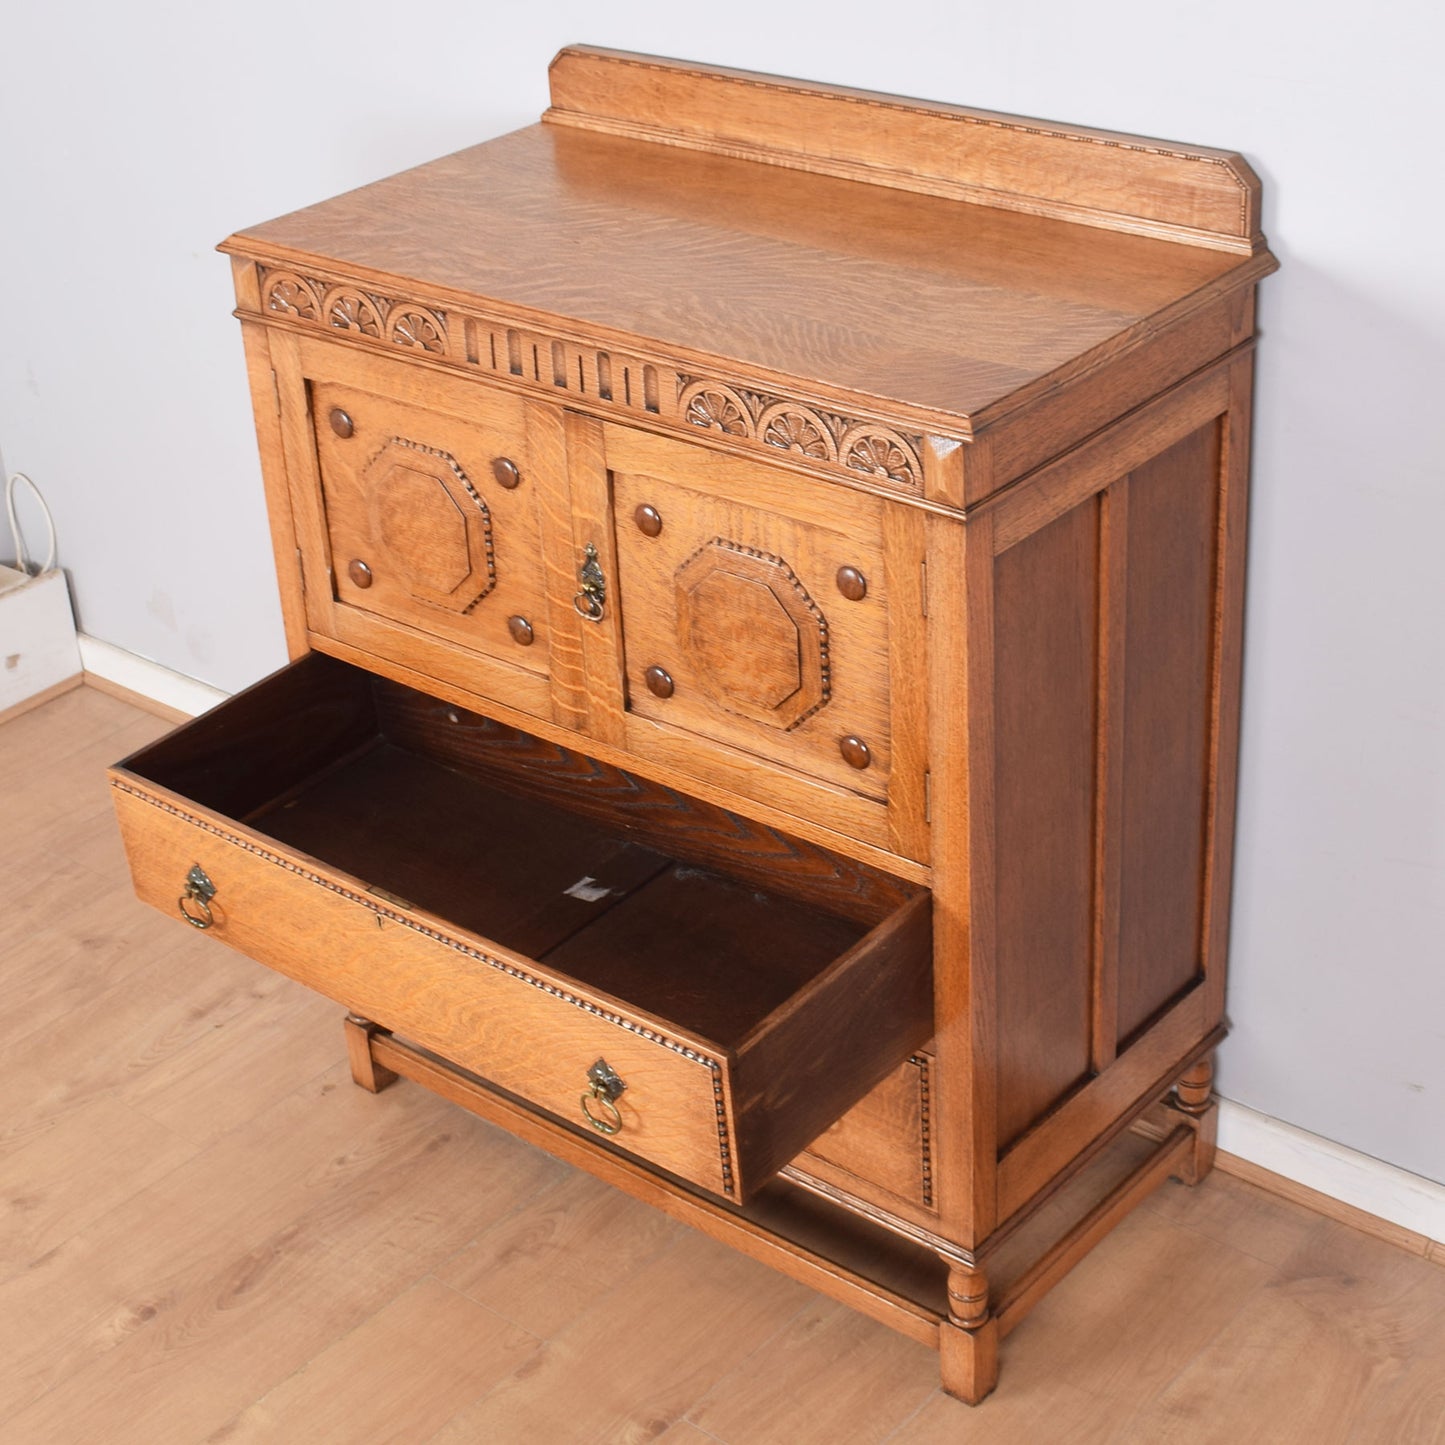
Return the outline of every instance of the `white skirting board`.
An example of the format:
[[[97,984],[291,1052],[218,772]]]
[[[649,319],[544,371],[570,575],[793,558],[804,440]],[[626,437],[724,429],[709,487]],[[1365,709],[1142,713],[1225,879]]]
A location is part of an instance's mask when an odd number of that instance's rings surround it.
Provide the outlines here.
[[[1445,1186],[1421,1177],[1228,1100],[1220,1100],[1218,1148],[1281,1177],[1432,1240],[1445,1241]],[[83,635],[78,639],[84,670],[177,710],[195,715],[226,699],[226,693],[99,640]]]
[[[81,633],[78,639],[81,664],[86,674],[93,675],[168,707],[193,716],[205,711],[226,699],[227,693],[99,639]]]
[[[1348,1205],[1434,1241],[1445,1241],[1445,1186],[1228,1100],[1220,1100],[1218,1149]]]

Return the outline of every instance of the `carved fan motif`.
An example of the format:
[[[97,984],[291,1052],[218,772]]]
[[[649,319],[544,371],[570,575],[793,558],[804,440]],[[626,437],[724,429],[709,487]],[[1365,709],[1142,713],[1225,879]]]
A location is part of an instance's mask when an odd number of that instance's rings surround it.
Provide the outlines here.
[[[787,732],[793,729],[828,702],[831,690],[827,621],[791,568],[781,558],[717,537],[693,554],[675,574],[679,642],[699,685],[720,707]]]
[[[279,272],[269,280],[265,300],[267,309],[283,315],[290,315],[302,320],[315,320],[317,316],[317,304],[315,295],[305,281],[291,273]]]
[[[715,383],[701,383],[687,389],[681,399],[682,410],[688,422],[695,426],[719,431],[731,436],[742,437],[752,435],[751,419],[741,398],[729,388]]]
[[[840,449],[845,465],[854,470],[900,485],[912,484],[921,473],[921,467],[905,441],[896,433],[880,429],[860,429],[852,431],[844,437]]]
[[[496,580],[491,514],[455,458],[446,452],[395,436],[372,458],[363,471],[371,539],[382,552],[373,565],[379,586],[396,585],[418,601],[466,614],[494,588]]]
[[[411,346],[436,354],[443,354],[446,348],[443,329],[438,318],[418,310],[407,310],[400,313],[392,322],[391,333],[393,341],[400,345]]]
[[[759,435],[766,444],[819,461],[837,461],[836,447],[822,420],[811,412],[790,405],[777,405],[766,410],[759,420]]]
[[[355,291],[339,291],[329,294],[325,305],[326,317],[331,326],[343,330],[353,330],[371,338],[379,339],[381,335],[381,315],[376,305],[368,298]]]

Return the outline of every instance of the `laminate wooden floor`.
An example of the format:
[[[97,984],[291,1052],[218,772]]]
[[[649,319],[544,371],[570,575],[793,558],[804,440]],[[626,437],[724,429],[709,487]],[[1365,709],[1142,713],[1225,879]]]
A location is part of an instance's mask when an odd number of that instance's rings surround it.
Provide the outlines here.
[[[1216,1173],[1194,1192],[1170,1184],[1096,1250],[1004,1344],[1001,1391],[974,1411],[939,1393],[933,1353],[678,1225],[405,1083],[376,1098],[350,1085],[338,1008],[132,900],[101,769],[169,725],[85,687],[0,726],[0,970],[7,1005],[0,1017],[0,1440],[7,1445],[187,1445],[191,1442],[282,1442],[286,1445],[563,1445],[591,1441],[710,1445],[806,1445],[810,1442],[1300,1442],[1309,1445],[1445,1441],[1445,1268]]]

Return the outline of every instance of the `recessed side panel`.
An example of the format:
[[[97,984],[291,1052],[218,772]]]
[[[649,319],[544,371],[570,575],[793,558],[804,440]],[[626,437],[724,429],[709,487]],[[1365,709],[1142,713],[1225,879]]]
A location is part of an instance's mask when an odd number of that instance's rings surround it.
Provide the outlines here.
[[[1098,577],[1098,502],[1092,498],[1001,554],[996,561],[995,634],[998,1122],[1000,1147],[1005,1147],[1088,1075],[1090,1050]]]
[[[1218,426],[1213,422],[1186,437],[1129,476],[1125,668],[1118,980],[1118,1035],[1120,1046],[1200,975],[1213,619],[1219,467]]]

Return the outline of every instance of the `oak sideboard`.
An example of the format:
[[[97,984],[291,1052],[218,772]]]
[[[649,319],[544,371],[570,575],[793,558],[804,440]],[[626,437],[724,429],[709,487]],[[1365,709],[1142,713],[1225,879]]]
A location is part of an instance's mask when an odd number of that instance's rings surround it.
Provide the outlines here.
[[[356,1083],[415,1082],[938,1350],[946,1389],[973,1403],[994,1388],[999,1340],[1115,1224],[1169,1176],[1195,1183],[1213,1163],[1212,1052],[1222,1036],[1237,741],[1255,287],[1276,266],[1259,233],[1260,183],[1233,153],[583,46],[555,59],[542,122],[229,238],[292,664],[115,767],[112,785],[139,897],[339,1001]]]

